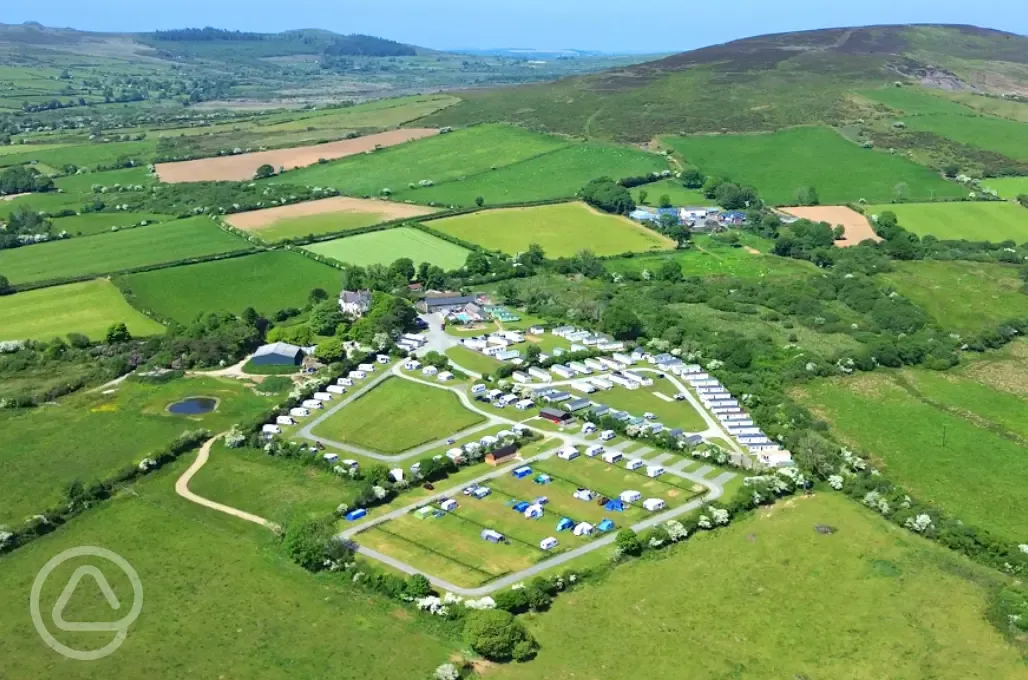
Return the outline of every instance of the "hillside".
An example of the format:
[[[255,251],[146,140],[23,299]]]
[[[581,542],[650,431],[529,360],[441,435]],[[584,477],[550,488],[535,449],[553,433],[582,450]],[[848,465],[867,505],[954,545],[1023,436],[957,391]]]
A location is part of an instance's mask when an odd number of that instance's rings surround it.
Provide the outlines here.
[[[812,122],[840,124],[857,120],[875,112],[874,103],[854,96],[854,90],[877,88],[897,81],[950,91],[997,95],[1009,93],[1028,95],[1028,37],[969,26],[920,25],[830,29],[754,37],[677,54],[658,60],[599,73],[511,89],[469,93],[462,104],[435,116],[434,123],[451,124],[506,120],[554,132],[632,142],[648,141],[660,133],[739,132],[759,131]]]

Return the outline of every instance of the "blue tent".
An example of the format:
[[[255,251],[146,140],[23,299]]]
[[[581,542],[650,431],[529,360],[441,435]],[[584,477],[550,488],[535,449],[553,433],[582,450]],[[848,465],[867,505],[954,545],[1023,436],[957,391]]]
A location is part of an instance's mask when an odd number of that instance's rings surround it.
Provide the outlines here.
[[[616,512],[624,512],[624,507],[622,502],[618,499],[612,499],[607,502],[604,506],[605,510]]]
[[[540,497],[535,498],[533,502],[535,504],[544,505],[548,503],[549,501],[548,497],[544,496],[540,496]]]
[[[523,513],[531,504],[527,502],[521,501],[512,506],[515,511]]]
[[[355,521],[364,517],[367,515],[367,510],[362,508],[356,509],[349,512],[344,516],[347,521]]]
[[[556,531],[562,531],[571,529],[575,524],[575,523],[572,519],[564,517],[559,520],[556,527]]]
[[[535,483],[540,484],[546,484],[551,483],[552,479],[549,475],[545,474],[541,474],[534,479]]]
[[[597,529],[602,532],[607,532],[613,530],[615,526],[614,522],[609,519],[605,518],[597,525]]]

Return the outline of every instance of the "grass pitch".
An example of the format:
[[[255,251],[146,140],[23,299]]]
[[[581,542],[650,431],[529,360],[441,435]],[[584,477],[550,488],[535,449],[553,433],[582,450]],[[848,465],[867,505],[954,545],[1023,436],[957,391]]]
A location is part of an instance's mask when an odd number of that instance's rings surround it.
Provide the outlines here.
[[[455,395],[447,391],[400,378],[390,378],[332,416],[316,428],[315,435],[385,453],[399,453],[423,443],[439,439],[482,422],[482,416],[463,407]]]
[[[779,205],[795,205],[798,188],[809,186],[816,188],[821,204],[840,204],[861,199],[883,202],[902,197],[911,200],[966,196],[966,189],[956,184],[945,181],[929,169],[886,153],[862,148],[846,140],[834,130],[824,127],[800,127],[768,134],[666,137],[666,143],[705,173],[756,187],[765,201]]]
[[[310,251],[346,263],[362,266],[374,264],[390,264],[399,258],[408,257],[417,265],[425,261],[452,271],[463,266],[470,251],[414,228],[402,227],[356,235],[314,244],[304,247]]]
[[[889,211],[894,212],[903,227],[922,236],[930,234],[942,240],[946,239],[997,242],[1012,240],[1018,243],[1028,242],[1028,210],[1015,203],[993,202],[953,202],[945,203],[881,205],[867,207],[867,213],[871,215]]]
[[[598,255],[610,255],[636,251],[648,251],[674,248],[674,242],[649,229],[622,217],[603,214],[581,203],[569,203],[528,208],[515,208],[486,211],[433,221],[428,225],[434,229],[493,250],[500,250],[511,254],[526,251],[531,243],[540,244],[548,257],[570,256],[587,249]]]
[[[138,312],[128,304],[117,289],[108,280],[97,280],[36,290],[0,297],[0,341],[29,339],[45,341],[74,332],[83,334],[95,341],[102,340],[108,328],[115,323],[124,322],[133,336],[138,337],[160,334],[165,330],[164,326]]]

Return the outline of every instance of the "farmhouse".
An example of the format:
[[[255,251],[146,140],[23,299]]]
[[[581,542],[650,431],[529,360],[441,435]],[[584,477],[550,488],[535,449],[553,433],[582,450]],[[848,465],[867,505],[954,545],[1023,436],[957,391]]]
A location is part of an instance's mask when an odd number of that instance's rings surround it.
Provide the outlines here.
[[[340,312],[356,318],[360,317],[370,309],[371,299],[372,298],[371,291],[367,290],[351,291],[344,290],[340,292],[339,301]]]
[[[302,348],[288,343],[278,342],[259,347],[249,362],[256,366],[297,366],[301,364],[304,358],[304,352]]]

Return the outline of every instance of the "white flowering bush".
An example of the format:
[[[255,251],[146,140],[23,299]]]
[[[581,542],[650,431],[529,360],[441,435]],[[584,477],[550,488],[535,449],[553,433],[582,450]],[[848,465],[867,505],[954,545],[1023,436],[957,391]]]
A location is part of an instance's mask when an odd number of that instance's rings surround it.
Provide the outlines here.
[[[909,518],[905,521],[904,526],[909,529],[917,533],[923,533],[932,528],[933,524],[931,517],[927,514],[923,513],[913,517]]]
[[[728,524],[730,520],[730,516],[727,510],[719,508],[713,508],[711,511],[711,516],[715,525],[724,526]]]
[[[844,483],[844,478],[839,475],[832,475],[828,477],[828,483],[831,487],[836,490],[842,490]]]
[[[463,605],[467,608],[477,610],[495,609],[496,604],[492,597],[485,596],[477,600],[465,600]]]
[[[148,457],[140,461],[137,467],[142,472],[146,472],[156,467],[158,465],[154,459]]]
[[[701,515],[698,519],[698,526],[703,529],[708,530],[712,528],[712,523],[710,518],[706,515]]]
[[[681,541],[688,537],[688,531],[682,523],[676,520],[668,520],[664,526],[671,540],[675,542]]]
[[[705,368],[708,370],[716,370],[721,368],[725,365],[721,360],[713,359],[706,364]]]
[[[0,530],[0,548],[4,548],[7,544],[15,536],[11,532]]]
[[[1028,554],[1028,544],[1021,544],[1018,546],[1020,551],[1025,554]]]
[[[417,607],[434,615],[443,616],[447,616],[449,612],[447,607],[443,604],[441,599],[436,596],[426,596],[426,597],[415,599],[414,602]]]
[[[346,503],[342,503],[337,506],[335,511],[337,515],[341,517],[345,515],[350,510],[350,506]]]
[[[229,448],[240,448],[246,443],[246,437],[240,429],[238,425],[233,425],[229,432],[225,437],[224,441]]]
[[[457,605],[463,603],[463,598],[459,596],[452,593],[445,593],[442,599],[443,604],[450,605]]]
[[[436,680],[459,680],[460,676],[460,672],[454,664],[446,663],[439,666],[435,671],[434,676]]]
[[[375,485],[372,489],[374,496],[379,500],[383,500],[389,495],[385,488]]]

